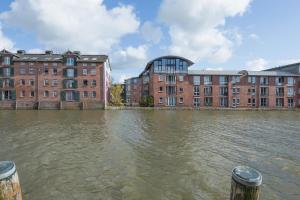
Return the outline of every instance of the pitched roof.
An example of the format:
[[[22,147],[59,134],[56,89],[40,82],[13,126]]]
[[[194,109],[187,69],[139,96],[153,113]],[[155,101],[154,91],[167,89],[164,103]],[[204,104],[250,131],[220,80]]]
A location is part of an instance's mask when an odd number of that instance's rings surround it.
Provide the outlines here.
[[[239,76],[243,74],[242,72],[244,72],[248,74],[248,76],[300,76],[300,75],[287,72],[281,71],[245,71],[247,70],[239,71],[225,71],[205,70],[188,70],[188,74],[191,75],[225,75]]]

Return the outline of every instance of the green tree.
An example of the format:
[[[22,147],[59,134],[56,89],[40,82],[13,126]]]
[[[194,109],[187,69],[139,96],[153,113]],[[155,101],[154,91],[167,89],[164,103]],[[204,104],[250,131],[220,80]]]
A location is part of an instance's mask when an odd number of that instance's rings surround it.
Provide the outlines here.
[[[153,107],[154,105],[154,100],[152,96],[146,96],[148,97],[143,97],[140,103],[140,106],[145,107]]]
[[[110,104],[113,106],[122,106],[123,104],[123,99],[122,95],[124,88],[121,84],[116,84],[112,85],[111,89],[111,93]]]

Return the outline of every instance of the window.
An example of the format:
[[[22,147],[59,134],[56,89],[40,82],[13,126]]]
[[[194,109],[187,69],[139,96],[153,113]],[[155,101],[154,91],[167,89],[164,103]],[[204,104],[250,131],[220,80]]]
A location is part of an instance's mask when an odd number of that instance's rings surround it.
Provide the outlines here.
[[[234,87],[233,89],[232,87],[232,91],[233,95],[240,94],[240,88],[238,88]]]
[[[226,98],[222,97],[221,99],[220,97],[220,107],[228,107],[228,98]]]
[[[65,88],[77,88],[77,81],[73,80],[65,80]]]
[[[181,86],[181,88],[179,88],[179,92],[182,93],[184,92],[184,90]]]
[[[211,85],[212,83],[212,76],[204,76],[204,85]]]
[[[46,66],[44,66],[44,74],[48,74],[49,70],[48,72],[48,67]]]
[[[250,95],[255,96],[256,94],[256,89],[254,88],[249,88],[248,91],[248,95]]]
[[[85,67],[89,65],[86,63],[82,63],[82,67],[83,65]]]
[[[240,104],[240,99],[238,98],[233,98],[232,101],[232,107],[238,107]]]
[[[280,96],[280,97],[284,96],[284,88],[282,87],[277,87],[276,90],[276,96]]]
[[[180,97],[179,99],[179,103],[182,104],[184,101],[183,97]]]
[[[44,97],[49,97],[49,91],[44,91]]]
[[[58,64],[57,63],[53,63],[52,66],[57,66]]]
[[[75,76],[74,69],[67,69],[67,77],[70,77],[71,78]]]
[[[228,87],[221,87],[220,90],[220,95],[223,96],[228,96]]]
[[[10,57],[6,56],[5,58],[4,56],[3,64],[6,65],[10,65]]]
[[[29,67],[29,74],[34,74],[35,72],[34,68],[33,67]]]
[[[164,81],[164,75],[159,75],[158,78],[159,81]]]
[[[67,60],[66,65],[69,66],[74,66],[74,58],[67,58]]]
[[[57,91],[53,91],[52,93],[52,97],[57,97]]]
[[[268,103],[267,98],[261,98],[260,101],[260,106],[263,107],[267,107],[268,105]]]
[[[5,77],[11,76],[11,69],[9,68],[3,68],[3,76],[7,76]]]
[[[96,80],[92,80],[91,85],[91,86],[95,87],[96,85]]]
[[[284,77],[276,77],[276,80],[275,78],[276,85],[282,85],[284,82]]]
[[[95,67],[96,65],[96,63],[93,63],[90,65]]]
[[[159,88],[159,92],[163,92],[163,87],[161,85]]]
[[[96,69],[94,68],[90,70],[90,74],[92,75],[96,75]]]
[[[168,75],[167,77],[166,75],[166,80],[167,84],[176,84],[176,76],[172,75]]]
[[[205,87],[204,90],[204,95],[207,96],[212,96],[212,87]]]
[[[159,104],[162,104],[163,102],[163,97],[160,97],[159,100]]]
[[[45,79],[44,82],[44,86],[48,86],[49,84],[49,80]]]
[[[226,76],[220,76],[219,79],[219,84],[222,85],[228,84],[228,77]]]
[[[82,73],[83,75],[87,75],[88,74],[88,70],[86,69],[82,69]]]
[[[184,76],[183,75],[179,75],[179,81],[182,82],[184,81]]]
[[[25,97],[25,91],[21,91],[20,93],[20,97]]]
[[[194,98],[194,107],[200,107],[200,98]]]
[[[58,81],[55,79],[53,80],[52,81],[52,86],[54,87],[58,85]]]
[[[288,98],[288,107],[290,108],[294,107],[294,99],[290,98]]]
[[[92,98],[96,98],[96,91],[93,91],[92,94]]]
[[[288,77],[288,86],[293,86],[295,82],[294,78],[292,77]]]
[[[232,76],[232,82],[233,84],[241,82],[240,81],[240,76]]]
[[[254,76],[249,76],[248,79],[248,83],[255,84],[256,82],[256,77]]]
[[[25,81],[26,80],[22,79],[20,81],[19,79],[19,83],[21,86],[25,85]]]
[[[200,76],[193,76],[193,81],[194,85],[200,85]]]
[[[83,97],[86,98],[88,97],[88,91],[84,91],[83,93]]]
[[[288,87],[288,96],[291,97],[295,95],[294,88],[292,87]]]
[[[206,97],[205,96],[204,101],[205,106],[212,106],[213,98],[211,97]]]
[[[249,105],[253,107],[257,106],[256,105],[256,99],[254,98],[249,98],[248,101],[248,105]]]
[[[276,107],[283,107],[284,105],[284,99],[282,98],[276,98]]]
[[[200,96],[200,87],[198,86],[194,86],[194,96]]]
[[[35,96],[35,92],[33,91],[30,92],[30,97],[34,97]]]
[[[263,96],[267,96],[268,94],[268,88],[266,87],[261,87],[260,90],[260,95]]]
[[[25,67],[20,67],[19,70],[20,75],[22,75],[26,74],[26,70]]]
[[[263,85],[268,85],[268,77],[260,77],[260,84]]]
[[[176,104],[176,98],[173,96],[169,97],[167,97],[167,106],[175,106]]]
[[[88,80],[83,80],[83,85],[84,87],[88,86]]]
[[[53,75],[57,75],[57,71],[58,73],[57,68],[52,68],[52,73]]]
[[[30,81],[29,79],[29,84],[30,86],[34,86],[35,82],[32,78]]]

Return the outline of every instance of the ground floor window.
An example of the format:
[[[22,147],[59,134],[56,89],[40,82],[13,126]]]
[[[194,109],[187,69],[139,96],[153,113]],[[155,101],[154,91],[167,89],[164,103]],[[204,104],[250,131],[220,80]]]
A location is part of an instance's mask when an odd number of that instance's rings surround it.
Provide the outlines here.
[[[0,100],[16,100],[16,92],[13,90],[5,90],[1,91],[0,89]]]
[[[194,98],[194,107],[200,107],[200,98]]]
[[[238,107],[240,104],[240,99],[238,98],[233,98],[232,101],[232,107]]]
[[[284,99],[282,98],[276,98],[276,107],[283,107],[284,105]]]
[[[220,98],[220,103],[219,101],[220,107],[228,107],[228,98]]]
[[[263,107],[267,107],[268,105],[268,99],[266,98],[261,98],[260,101],[260,106]]]
[[[167,106],[175,106],[176,104],[176,98],[174,97],[167,97]]]
[[[183,97],[180,97],[179,99],[179,103],[182,104],[184,101]]]
[[[83,97],[86,98],[88,97],[88,91],[84,91],[83,93]],[[129,98],[127,100],[129,103]]]
[[[66,101],[73,101],[74,99],[74,92],[72,91],[66,91],[65,96],[66,94],[65,98],[66,96]]]
[[[34,97],[35,96],[35,92],[33,91],[30,92],[30,97]]]
[[[159,104],[163,104],[163,97],[160,97],[159,100]]]
[[[248,106],[250,106],[255,107],[256,105],[256,99],[254,98],[249,98],[248,101]]]
[[[294,99],[290,98],[288,98],[288,107],[290,108],[294,107]]]
[[[204,100],[204,105],[207,106],[212,106],[213,100],[213,98],[211,97],[205,97]]]

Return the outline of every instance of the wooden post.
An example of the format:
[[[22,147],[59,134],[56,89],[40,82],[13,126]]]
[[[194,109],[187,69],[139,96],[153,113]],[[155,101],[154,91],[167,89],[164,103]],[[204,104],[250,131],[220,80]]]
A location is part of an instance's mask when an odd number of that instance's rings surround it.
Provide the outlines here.
[[[232,172],[231,191],[230,200],[259,200],[260,188],[260,186],[262,182],[262,175],[256,170],[252,168],[245,166],[239,166],[235,168],[234,168]]]
[[[0,200],[22,200],[21,186],[20,185],[17,170],[16,172],[16,167],[14,163],[10,161],[0,161]]]

